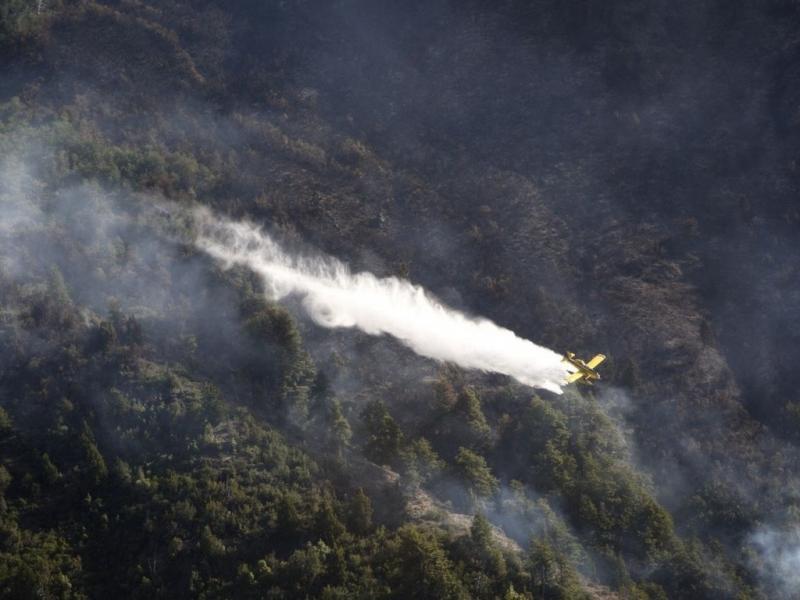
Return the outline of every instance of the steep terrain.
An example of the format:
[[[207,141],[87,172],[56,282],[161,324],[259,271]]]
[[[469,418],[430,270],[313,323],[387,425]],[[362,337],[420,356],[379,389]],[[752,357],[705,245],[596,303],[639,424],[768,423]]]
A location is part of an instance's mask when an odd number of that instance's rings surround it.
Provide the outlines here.
[[[1,528],[0,589],[7,597],[465,597],[792,598],[799,584],[794,566],[800,550],[797,375],[800,302],[796,149],[800,143],[797,5],[777,0],[759,4],[556,1],[489,3],[84,1],[33,3],[12,0],[0,4],[0,437]],[[554,350],[608,353],[601,386],[556,395],[534,391],[498,375],[467,372],[418,357],[391,339],[314,326],[291,301],[280,306],[265,299],[259,278],[243,269],[222,270],[193,247],[180,211],[196,203],[261,224],[290,247],[333,254],[358,270],[410,278],[456,308],[486,317]]]

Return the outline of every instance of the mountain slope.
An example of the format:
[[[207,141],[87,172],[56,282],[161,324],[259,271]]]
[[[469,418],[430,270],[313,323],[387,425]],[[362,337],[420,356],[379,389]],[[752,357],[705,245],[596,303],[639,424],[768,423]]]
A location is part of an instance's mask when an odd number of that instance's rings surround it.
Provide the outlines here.
[[[796,547],[796,268],[797,234],[793,52],[794,7],[783,2],[752,8],[626,3],[591,9],[578,2],[453,6],[447,3],[283,3],[51,2],[40,15],[25,3],[8,3],[3,16],[2,163],[2,352],[4,543],[0,573],[5,594],[95,595],[405,597],[423,580],[431,597],[579,597],[600,582],[633,597],[791,597],[793,578],[784,565]],[[294,304],[282,308],[263,299],[259,279],[244,270],[222,271],[186,243],[184,225],[164,215],[194,202],[262,224],[293,248],[318,249],[378,275],[407,276],[449,303],[553,348],[610,354],[602,386],[555,398],[494,375],[464,372],[416,357],[391,340],[315,327]],[[459,514],[483,514],[523,551],[492,537],[479,516],[466,537],[444,526]],[[439,516],[413,509],[427,494],[443,504]],[[108,555],[117,539],[126,539],[126,552]]]

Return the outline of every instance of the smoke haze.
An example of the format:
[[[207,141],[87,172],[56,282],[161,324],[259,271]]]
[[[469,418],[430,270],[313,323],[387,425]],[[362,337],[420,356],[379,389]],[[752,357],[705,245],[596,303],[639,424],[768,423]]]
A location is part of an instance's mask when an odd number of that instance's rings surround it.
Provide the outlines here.
[[[301,297],[303,305],[315,323],[328,328],[355,327],[371,335],[390,334],[420,355],[440,361],[452,362],[462,367],[509,375],[524,384],[558,393],[569,371],[560,354],[522,338],[486,319],[472,318],[440,303],[421,287],[396,277],[378,278],[368,272],[352,273],[345,264],[332,257],[291,256],[263,231],[250,223],[233,221],[214,215],[206,210],[197,210],[196,215],[198,229],[196,245],[226,266],[243,265],[262,276],[268,295],[277,300],[293,294]]]

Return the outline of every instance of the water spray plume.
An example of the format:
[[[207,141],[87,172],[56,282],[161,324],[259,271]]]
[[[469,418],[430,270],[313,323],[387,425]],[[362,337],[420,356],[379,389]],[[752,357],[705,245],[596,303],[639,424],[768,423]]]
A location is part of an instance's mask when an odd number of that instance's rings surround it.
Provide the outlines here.
[[[312,319],[319,325],[329,328],[355,327],[371,335],[389,334],[421,356],[454,363],[465,368],[506,374],[527,385],[559,393],[568,372],[560,354],[522,338],[486,319],[470,317],[441,303],[419,286],[395,277],[378,278],[368,272],[352,273],[344,263],[331,257],[291,256],[263,230],[247,222],[237,222],[217,216],[206,209],[195,212],[196,245],[227,267],[244,264],[262,277],[268,296],[277,300],[292,295],[298,296]]]

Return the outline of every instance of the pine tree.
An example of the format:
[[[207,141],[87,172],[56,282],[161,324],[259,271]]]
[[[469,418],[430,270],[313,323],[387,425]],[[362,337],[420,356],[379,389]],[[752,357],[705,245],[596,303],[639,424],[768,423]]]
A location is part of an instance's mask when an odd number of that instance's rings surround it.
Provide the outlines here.
[[[349,508],[349,522],[350,530],[361,536],[366,535],[372,527],[372,516],[373,512],[370,499],[360,487],[356,492],[351,500]]]

